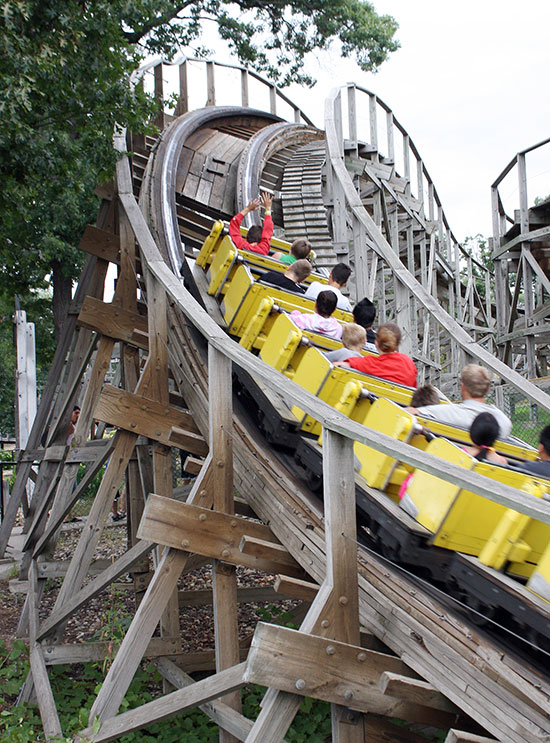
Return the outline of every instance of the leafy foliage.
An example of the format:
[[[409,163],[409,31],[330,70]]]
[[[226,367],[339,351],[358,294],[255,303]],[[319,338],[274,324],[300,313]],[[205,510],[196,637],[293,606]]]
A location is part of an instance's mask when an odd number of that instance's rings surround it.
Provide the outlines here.
[[[25,704],[9,707],[15,700],[29,669],[28,656],[24,644],[17,640],[10,652],[0,641],[0,707],[4,708],[0,714],[0,739],[5,743],[33,743],[42,739],[42,730],[40,718],[35,707]],[[104,678],[105,668],[101,663],[74,666],[69,670],[62,666],[49,667],[49,676],[56,701],[62,727],[69,741],[78,730],[87,727],[90,708]],[[187,743],[215,743],[219,736],[217,726],[203,713],[197,709],[120,737],[121,743],[146,743],[161,740],[165,743],[178,743],[184,739]],[[306,698],[286,738],[291,743],[323,743],[330,738],[330,705]],[[140,706],[158,696],[161,691],[161,679],[153,664],[143,664],[138,670],[121,706],[121,712]],[[249,686],[243,692],[243,714],[251,719],[255,719],[259,713],[261,700],[265,691],[262,687]],[[107,622],[119,622],[121,618],[108,615]],[[122,632],[124,622],[119,628]]]
[[[76,0],[0,0],[2,19],[0,29],[0,115],[4,124],[0,131],[0,206],[2,217],[0,228],[0,283],[9,295],[42,286],[52,274],[66,281],[77,276],[82,257],[74,247],[86,223],[93,219],[98,203],[92,192],[97,183],[112,176],[116,156],[111,143],[115,122],[136,132],[145,132],[157,104],[139,87],[129,85],[131,74],[146,54],[157,53],[169,56],[198,42],[204,25],[213,23],[241,60],[258,68],[283,84],[292,81],[312,82],[301,70],[305,54],[338,40],[342,56],[355,55],[362,69],[375,69],[398,44],[393,39],[397,25],[391,16],[378,16],[370,4],[361,0],[283,0],[257,1],[187,0],[178,4],[167,0],[90,0],[84,4]],[[68,302],[69,283],[65,288],[64,303]]]

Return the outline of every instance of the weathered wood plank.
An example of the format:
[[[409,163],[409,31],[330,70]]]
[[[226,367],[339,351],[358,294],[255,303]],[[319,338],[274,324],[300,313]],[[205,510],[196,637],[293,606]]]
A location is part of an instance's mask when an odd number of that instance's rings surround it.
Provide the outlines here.
[[[213,503],[215,511],[226,514],[231,525],[234,515],[233,454],[232,424],[233,420],[232,389],[228,383],[232,374],[231,361],[215,349],[209,347],[208,362],[209,415],[209,440],[213,464],[212,473]],[[213,601],[216,659],[216,668],[218,672],[231,667],[239,662],[239,650],[237,604],[237,584],[235,567],[214,559],[212,567]],[[236,692],[224,699],[225,703],[239,713],[241,709],[240,694]],[[235,743],[236,738],[225,731],[220,731],[220,743]]]
[[[495,743],[495,739],[491,738],[457,730],[450,729],[444,743]]]
[[[101,229],[91,225],[87,225],[79,244],[79,249],[96,257],[109,262],[116,264],[120,263],[120,244],[119,237],[111,232]]]
[[[256,538],[244,535],[241,540],[239,547],[241,553],[254,556],[260,559],[268,560],[272,562],[294,568],[301,571],[300,567],[285,547],[279,544]]]
[[[406,672],[406,666],[398,658],[344,643],[337,642],[281,627],[259,623],[251,647],[244,676],[246,682],[272,686],[286,692],[312,697],[351,708],[361,712],[367,712],[445,727],[455,720],[456,715],[400,700],[381,693],[377,685],[381,674],[386,670],[399,669]]]
[[[103,302],[93,297],[87,296],[80,310],[78,317],[78,324],[103,335],[135,345],[144,349],[148,349],[147,337],[148,327],[147,318],[116,305]]]
[[[99,732],[94,734],[91,727],[81,731],[76,739],[82,743],[89,741],[93,743],[103,743],[117,738],[124,734],[141,728],[148,724],[166,719],[178,713],[214,699],[244,686],[243,673],[245,664],[243,663],[218,673],[184,688],[173,692],[139,707],[106,720],[101,725]]]
[[[31,672],[46,740],[54,741],[62,737],[62,731],[56,708],[55,701],[49,680],[45,662],[41,647],[37,640],[38,615],[37,596],[37,580],[36,565],[33,561],[30,568],[29,575],[30,582],[29,591],[29,628],[30,662]]]
[[[269,527],[238,517],[163,498],[155,494],[151,494],[148,499],[138,531],[138,538],[181,550],[185,550],[223,561],[235,565],[242,565],[267,572],[289,574],[295,577],[303,577],[303,570],[297,566],[292,567],[270,559],[245,554],[240,551],[239,546],[244,536],[248,536],[270,542],[273,538]]]
[[[384,693],[407,701],[445,711],[458,713],[458,709],[430,684],[424,681],[388,671],[386,671],[381,674],[378,684],[380,690]]]
[[[183,467],[184,471],[193,476],[198,475],[204,463],[204,459],[199,459],[191,456],[187,456],[185,460]]]
[[[318,591],[319,587],[315,584],[308,581],[297,579],[282,575],[278,575],[275,580],[274,589],[276,592],[302,601],[311,602],[315,597]]]
[[[194,443],[194,454],[203,455],[208,454],[208,447],[205,441],[201,437],[190,413],[155,401],[149,397],[122,390],[110,385],[105,385],[95,409],[95,416],[105,422],[136,434],[147,436],[169,447],[175,444],[170,437],[172,429],[183,429],[198,436]],[[190,436],[188,442],[191,447],[192,441]]]

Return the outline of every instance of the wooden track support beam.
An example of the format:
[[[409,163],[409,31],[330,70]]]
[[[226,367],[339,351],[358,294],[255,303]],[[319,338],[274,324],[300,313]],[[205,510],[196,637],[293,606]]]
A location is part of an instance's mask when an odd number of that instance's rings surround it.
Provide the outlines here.
[[[95,416],[105,422],[136,434],[148,437],[167,447],[174,446],[183,446],[196,455],[205,456],[208,452],[208,446],[200,434],[190,413],[156,401],[149,396],[126,391],[105,384],[95,410]],[[177,436],[171,435],[175,429]]]
[[[173,692],[139,707],[106,720],[99,725],[99,731],[94,730],[96,726],[93,721],[89,728],[84,729],[77,735],[75,740],[80,743],[104,743],[118,738],[124,734],[137,730],[151,723],[161,721],[188,709],[195,707],[227,694],[244,686],[243,677],[244,663],[218,673],[184,688]]]
[[[195,553],[234,565],[239,565],[272,573],[282,573],[302,577],[305,572],[294,560],[290,560],[285,550],[283,557],[276,551],[277,545],[273,543],[274,537],[269,527],[237,516],[219,512],[151,494],[148,498],[138,532],[138,538],[166,546]],[[268,556],[249,554],[240,551],[240,544],[248,539],[257,540],[255,544],[268,544],[272,549]]]
[[[77,319],[79,325],[107,337],[140,347],[146,350],[148,349],[148,326],[147,317],[133,312],[115,304],[106,303],[96,298],[88,296],[84,300]]]
[[[403,679],[408,670],[404,663],[398,658],[327,638],[323,638],[282,627],[260,623],[256,628],[244,676],[246,682],[272,686],[282,691],[315,698],[365,713],[372,713],[446,728],[455,721],[458,710],[454,705],[445,703],[444,697],[431,688],[418,690],[417,698],[422,702],[414,702],[380,691],[379,684],[381,675],[388,670]],[[409,678],[411,688],[416,679]]]
[[[495,739],[483,736],[451,729],[449,731],[444,743],[496,743]]]
[[[209,421],[210,450],[213,464],[212,472],[213,502],[214,508],[222,517],[226,529],[235,531],[239,524],[235,515],[233,473],[233,413],[232,390],[230,382],[232,375],[232,365],[230,359],[209,345],[208,358]],[[216,660],[216,670],[220,672],[238,663],[239,659],[238,613],[236,568],[229,564],[226,555],[229,550],[226,546],[221,552],[222,563],[219,559],[213,559],[212,568],[213,602]],[[236,692],[225,697],[224,702],[236,712],[241,712],[241,702],[240,693]],[[235,743],[239,739],[221,728],[219,736],[220,743]],[[199,515],[199,521],[206,522],[208,516],[204,513]]]

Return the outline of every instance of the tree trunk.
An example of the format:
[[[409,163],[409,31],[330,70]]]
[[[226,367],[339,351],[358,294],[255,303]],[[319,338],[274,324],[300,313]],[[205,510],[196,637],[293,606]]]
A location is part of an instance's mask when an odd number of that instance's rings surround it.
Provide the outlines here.
[[[69,307],[72,297],[72,279],[64,276],[62,270],[62,266],[60,262],[54,261],[52,265],[53,303],[54,329],[56,342],[60,340],[61,335],[64,324],[67,318]]]

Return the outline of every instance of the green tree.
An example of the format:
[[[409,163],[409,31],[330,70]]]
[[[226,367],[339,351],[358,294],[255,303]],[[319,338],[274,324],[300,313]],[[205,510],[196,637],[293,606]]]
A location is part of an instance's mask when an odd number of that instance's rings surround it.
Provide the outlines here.
[[[359,0],[284,0],[223,2],[219,0],[153,0],[0,0],[0,114],[3,124],[0,130],[0,245],[1,261],[0,284],[7,297],[52,283],[57,335],[67,310],[73,280],[78,274],[82,258],[75,246],[86,223],[92,221],[98,205],[92,191],[98,182],[110,178],[117,158],[111,143],[115,123],[138,132],[146,131],[156,103],[139,88],[129,85],[130,75],[148,53],[170,56],[180,49],[198,44],[204,24],[216,24],[219,34],[241,60],[283,84],[293,81],[313,82],[303,71],[304,56],[313,49],[325,48],[335,40],[343,56],[355,55],[361,69],[375,69],[399,44],[393,39],[397,26],[392,17],[378,15],[370,3]]]

